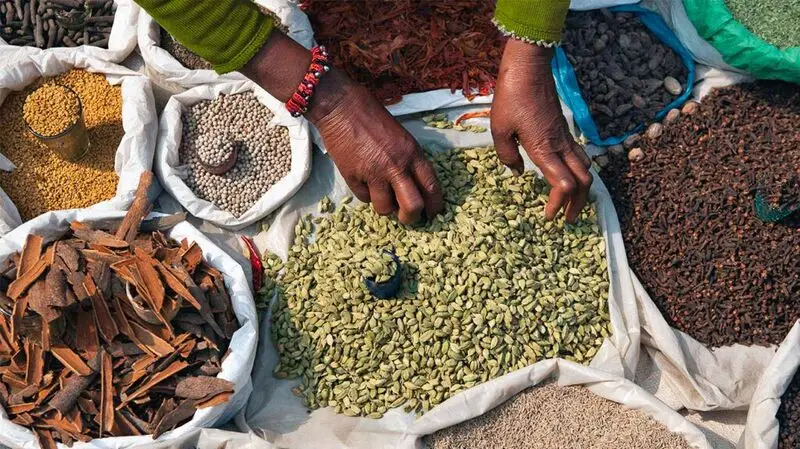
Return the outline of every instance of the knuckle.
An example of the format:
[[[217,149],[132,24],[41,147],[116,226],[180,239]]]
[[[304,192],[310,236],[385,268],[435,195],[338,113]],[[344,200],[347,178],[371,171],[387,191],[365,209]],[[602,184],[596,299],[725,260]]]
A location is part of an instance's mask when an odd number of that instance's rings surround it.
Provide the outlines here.
[[[578,181],[581,188],[588,189],[592,184],[594,180],[593,176],[587,171],[583,171],[579,173],[578,177]]]
[[[424,192],[425,193],[429,195],[438,194],[440,191],[440,187],[437,181],[435,180],[428,180],[422,184],[422,188]]]
[[[591,174],[587,174],[586,183],[585,181],[584,187],[587,189],[589,189],[592,185],[594,181],[593,175],[592,177]]]
[[[559,190],[560,190],[566,194],[571,195],[577,191],[577,186],[575,181],[571,179],[567,178],[562,178],[557,182],[557,186]]]

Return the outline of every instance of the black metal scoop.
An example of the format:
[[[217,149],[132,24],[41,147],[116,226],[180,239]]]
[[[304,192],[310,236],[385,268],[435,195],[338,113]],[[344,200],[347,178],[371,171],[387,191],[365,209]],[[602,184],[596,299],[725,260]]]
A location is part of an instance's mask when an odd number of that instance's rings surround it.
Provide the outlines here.
[[[366,277],[364,281],[365,286],[374,297],[381,299],[387,299],[395,297],[399,291],[402,283],[402,279],[403,275],[402,270],[402,265],[399,259],[393,251],[385,250],[382,253],[389,255],[392,259],[395,266],[395,272],[389,280],[384,282],[376,282],[374,277]]]

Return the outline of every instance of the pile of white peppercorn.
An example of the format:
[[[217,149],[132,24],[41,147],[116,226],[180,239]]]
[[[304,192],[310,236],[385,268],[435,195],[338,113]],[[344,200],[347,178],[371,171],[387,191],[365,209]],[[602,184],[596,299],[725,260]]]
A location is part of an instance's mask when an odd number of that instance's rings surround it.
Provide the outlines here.
[[[221,95],[213,100],[204,100],[188,108],[183,115],[183,135],[179,152],[181,163],[187,166],[186,183],[198,197],[208,201],[238,217],[244,214],[276,183],[289,173],[291,164],[291,150],[288,129],[281,126],[268,126],[274,116],[267,107],[261,104],[252,92],[230,95]],[[235,147],[238,154],[235,165],[222,175],[212,174],[208,166],[218,166],[228,160]]]

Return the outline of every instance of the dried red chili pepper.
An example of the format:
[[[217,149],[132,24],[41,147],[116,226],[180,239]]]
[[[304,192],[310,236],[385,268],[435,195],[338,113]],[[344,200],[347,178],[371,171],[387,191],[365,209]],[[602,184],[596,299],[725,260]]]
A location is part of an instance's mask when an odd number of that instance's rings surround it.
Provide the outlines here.
[[[350,77],[368,88],[385,103],[397,102],[402,95],[436,89],[448,88],[452,91],[460,90],[468,98],[492,93],[506,38],[491,24],[494,2],[486,0],[415,0],[348,2],[325,0],[307,0],[300,5],[309,16],[315,31],[316,40],[327,47],[333,58],[334,64],[346,70]]]
[[[459,125],[465,120],[473,118],[486,117],[490,117],[490,108],[485,110],[468,112],[461,115],[455,119],[454,124]]]
[[[247,248],[252,271],[253,282],[253,290],[255,294],[260,291],[263,285],[263,265],[259,256],[258,251],[253,241],[249,238],[245,236],[241,237]]]

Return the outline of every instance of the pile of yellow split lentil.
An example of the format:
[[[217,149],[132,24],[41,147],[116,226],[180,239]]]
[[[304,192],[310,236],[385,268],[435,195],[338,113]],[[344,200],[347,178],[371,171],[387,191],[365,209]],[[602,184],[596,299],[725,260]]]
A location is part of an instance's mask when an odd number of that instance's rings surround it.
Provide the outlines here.
[[[11,93],[0,107],[0,151],[18,167],[12,173],[0,173],[0,187],[10,196],[24,221],[51,210],[87,207],[114,197],[119,176],[114,171],[115,154],[123,135],[121,88],[108,83],[103,75],[75,69],[52,78],[40,79],[22,91]],[[26,128],[23,109],[27,96],[44,84],[59,84],[71,88],[80,97],[91,146],[87,154],[77,162],[67,162],[40,143]],[[44,110],[29,102],[27,111]]]

